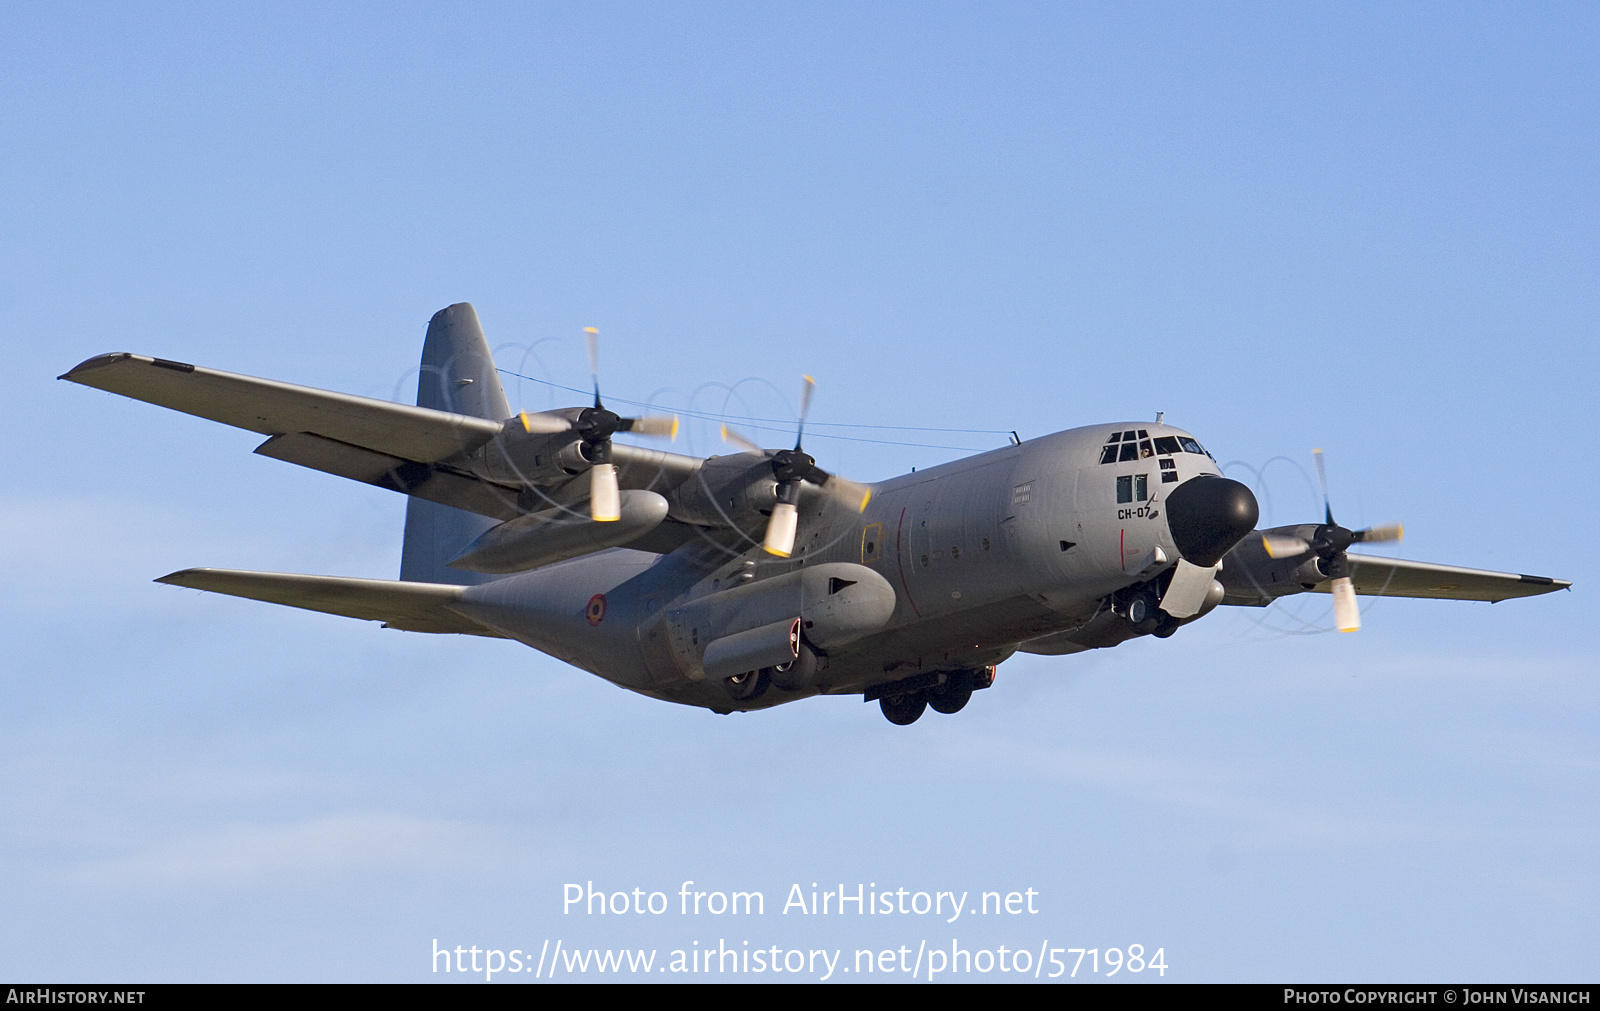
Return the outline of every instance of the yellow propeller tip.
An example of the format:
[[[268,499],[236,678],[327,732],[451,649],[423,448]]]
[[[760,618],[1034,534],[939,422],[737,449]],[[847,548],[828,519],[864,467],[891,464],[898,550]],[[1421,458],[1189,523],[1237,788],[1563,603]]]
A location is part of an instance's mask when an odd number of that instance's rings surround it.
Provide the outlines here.
[[[598,329],[594,327],[585,327],[583,332],[590,334],[598,334]]]
[[[672,419],[672,424],[670,436],[670,440],[675,441],[679,432],[680,422],[678,416],[674,415]]]

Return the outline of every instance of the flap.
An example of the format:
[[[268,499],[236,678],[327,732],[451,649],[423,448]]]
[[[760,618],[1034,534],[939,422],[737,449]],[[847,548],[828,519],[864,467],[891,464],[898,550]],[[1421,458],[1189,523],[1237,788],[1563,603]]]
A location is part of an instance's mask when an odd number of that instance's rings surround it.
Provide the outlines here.
[[[254,451],[258,454],[436,502],[500,520],[508,520],[520,515],[517,489],[483,479],[448,466],[422,464],[307,433],[292,433],[270,438]]]

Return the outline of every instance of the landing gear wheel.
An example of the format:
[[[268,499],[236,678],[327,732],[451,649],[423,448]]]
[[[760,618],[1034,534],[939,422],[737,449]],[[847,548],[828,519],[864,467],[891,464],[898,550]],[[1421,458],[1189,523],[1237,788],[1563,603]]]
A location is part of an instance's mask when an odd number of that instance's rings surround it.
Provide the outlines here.
[[[969,701],[975,686],[975,679],[972,671],[958,671],[951,674],[944,684],[925,691],[928,703],[936,712],[943,714],[953,714],[960,711]]]
[[[885,696],[880,699],[880,707],[886,719],[897,725],[911,725],[923,714],[927,705],[927,699],[920,694],[897,696]]]
[[[1138,625],[1145,621],[1151,609],[1143,598],[1136,598],[1128,604],[1127,619],[1131,624]]]
[[[726,678],[723,683],[728,695],[737,701],[751,701],[758,698],[765,693],[771,678],[771,668],[764,668],[758,671],[752,671]]]
[[[817,656],[809,646],[801,643],[796,659],[787,664],[772,668],[772,685],[786,691],[802,691],[811,687],[819,665]]]

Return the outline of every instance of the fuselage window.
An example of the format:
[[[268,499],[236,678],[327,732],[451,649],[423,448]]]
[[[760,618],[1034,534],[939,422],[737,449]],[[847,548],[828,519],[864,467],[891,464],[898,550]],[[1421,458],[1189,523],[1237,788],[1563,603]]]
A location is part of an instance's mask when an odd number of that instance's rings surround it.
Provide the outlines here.
[[[1155,438],[1154,443],[1157,453],[1162,454],[1173,454],[1182,452],[1176,437],[1166,436]]]
[[[1146,501],[1148,497],[1148,480],[1147,475],[1125,475],[1117,477],[1116,482],[1118,503],[1127,503],[1135,501]]]
[[[1103,447],[1100,462],[1102,464],[1107,464],[1116,462],[1118,453],[1118,446],[1115,444],[1110,444]]]
[[[1137,444],[1132,442],[1124,442],[1121,447],[1119,461],[1125,461],[1136,460],[1139,456],[1139,452]]]
[[[1194,439],[1185,437],[1179,440],[1180,444],[1185,452],[1192,453],[1198,455],[1204,455],[1204,451]]]

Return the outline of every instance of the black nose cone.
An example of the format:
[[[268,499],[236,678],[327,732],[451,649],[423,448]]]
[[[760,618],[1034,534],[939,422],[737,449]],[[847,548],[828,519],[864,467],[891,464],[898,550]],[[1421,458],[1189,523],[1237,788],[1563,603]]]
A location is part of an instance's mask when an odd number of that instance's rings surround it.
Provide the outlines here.
[[[1184,559],[1195,565],[1207,567],[1217,564],[1230,548],[1255,528],[1260,515],[1257,500],[1248,487],[1230,479],[1212,476],[1200,476],[1185,482],[1168,494],[1166,501],[1168,525],[1175,543]]]

